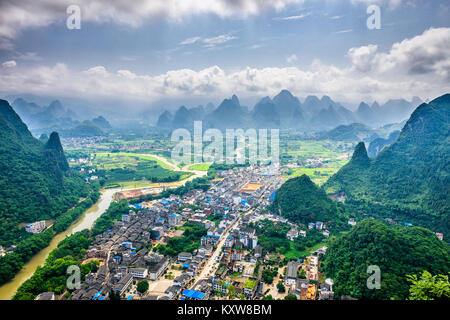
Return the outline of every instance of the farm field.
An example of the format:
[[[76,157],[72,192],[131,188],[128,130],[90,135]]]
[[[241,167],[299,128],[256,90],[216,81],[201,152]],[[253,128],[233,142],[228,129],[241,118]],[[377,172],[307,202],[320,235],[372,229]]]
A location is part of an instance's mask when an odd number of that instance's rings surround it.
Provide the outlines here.
[[[190,173],[181,171],[173,171],[169,165],[162,161],[150,155],[146,155],[134,153],[96,153],[90,156],[92,165],[97,171],[97,175],[101,178],[105,179],[107,188],[116,187],[128,188],[129,187],[145,187],[152,186],[157,182],[170,182],[182,180],[190,176]]]
[[[196,164],[190,165],[188,169],[190,170],[203,171],[208,171],[208,170],[211,165],[211,163],[200,163]]]

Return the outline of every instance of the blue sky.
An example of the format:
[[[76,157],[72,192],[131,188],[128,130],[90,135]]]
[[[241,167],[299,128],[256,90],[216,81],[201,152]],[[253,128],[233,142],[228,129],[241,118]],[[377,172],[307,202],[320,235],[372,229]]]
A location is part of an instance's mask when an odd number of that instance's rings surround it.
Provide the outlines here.
[[[244,1],[210,0],[210,7],[191,0],[182,9],[179,0],[163,1],[169,9],[154,9],[152,2],[138,1],[143,9],[130,7],[136,2],[97,1],[98,7],[86,5],[81,0],[67,2],[81,4],[81,30],[68,30],[65,25],[66,16],[64,1],[60,6],[39,4],[34,1],[17,0],[0,3],[0,43],[0,61],[4,72],[0,79],[0,91],[3,95],[25,93],[73,97],[79,97],[81,92],[88,99],[111,98],[117,91],[121,98],[151,102],[170,98],[179,99],[196,97],[200,100],[222,98],[235,92],[246,98],[271,95],[284,85],[302,98],[310,93],[320,95],[327,94],[339,100],[355,103],[360,100],[385,100],[397,94],[408,98],[417,95],[424,97],[426,93],[437,94],[448,89],[449,58],[448,51],[441,52],[440,57],[421,57],[419,62],[431,63],[429,70],[413,79],[411,71],[403,66],[405,58],[390,56],[396,43],[422,36],[412,44],[404,45],[406,52],[414,45],[420,47],[420,41],[437,43],[436,50],[442,50],[449,38],[449,1],[393,0],[282,0],[262,2],[267,4],[258,7],[253,0]],[[366,26],[366,7],[374,2],[381,6],[381,30],[369,30]],[[350,49],[376,45],[365,53],[364,64],[378,64],[367,72],[355,74],[355,67],[360,62],[360,55],[349,55]],[[333,77],[338,81],[367,79],[371,88],[358,87],[349,93],[347,88],[333,85]],[[381,59],[397,60],[390,73],[382,68],[387,63]],[[95,72],[88,72],[91,88],[83,87],[83,78],[92,67]],[[42,72],[45,81],[30,88],[30,83],[40,82],[35,77]],[[13,18],[18,8],[31,17]],[[117,82],[123,78],[126,91],[118,92]],[[280,82],[262,83],[265,77],[280,78]],[[388,91],[382,84],[391,82],[396,85]],[[411,92],[417,87],[422,87],[423,92]],[[285,74],[292,74],[292,79],[287,82]],[[324,81],[330,81],[330,89],[323,85]],[[436,31],[431,35],[425,33],[431,28]],[[43,17],[41,22],[32,12]],[[414,84],[414,80],[428,86]],[[68,79],[75,81],[71,87]],[[295,84],[297,77],[301,87]],[[405,76],[400,78],[399,69]]]

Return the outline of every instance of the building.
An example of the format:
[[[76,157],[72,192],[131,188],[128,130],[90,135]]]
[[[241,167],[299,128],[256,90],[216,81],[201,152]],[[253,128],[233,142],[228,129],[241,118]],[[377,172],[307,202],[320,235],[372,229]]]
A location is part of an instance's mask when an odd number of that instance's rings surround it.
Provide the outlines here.
[[[169,226],[176,226],[180,224],[182,220],[182,216],[178,214],[171,214],[168,216],[168,220]]]
[[[297,279],[298,265],[297,261],[290,261],[287,266],[285,280],[285,284],[288,286],[290,286],[295,283]]]
[[[54,292],[44,292],[40,294],[34,299],[37,300],[55,300],[55,297]]]
[[[167,268],[169,264],[169,260],[167,257],[163,256],[162,257],[157,263],[153,263],[149,268],[149,276],[150,280],[157,280],[164,272]]]
[[[129,270],[128,268],[128,273],[132,274],[134,278],[138,278],[143,279],[147,278],[148,272],[149,271],[145,268],[130,268]]]
[[[132,274],[127,274],[121,278],[119,282],[115,285],[114,290],[120,293],[121,295],[126,292],[126,291],[132,283],[133,279],[133,278]]]
[[[42,221],[38,221],[33,223],[27,224],[25,228],[26,232],[32,233],[34,234],[42,232],[45,228],[45,222],[43,219]]]
[[[193,259],[192,258],[192,254],[190,254],[192,253],[182,252],[178,254],[178,261],[181,263],[185,262],[185,261]]]

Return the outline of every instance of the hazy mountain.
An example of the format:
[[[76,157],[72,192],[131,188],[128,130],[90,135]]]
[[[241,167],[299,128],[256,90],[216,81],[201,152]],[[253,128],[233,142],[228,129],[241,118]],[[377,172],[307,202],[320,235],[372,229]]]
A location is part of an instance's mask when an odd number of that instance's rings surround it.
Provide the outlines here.
[[[27,101],[21,98],[13,100],[12,106],[20,116],[28,125],[31,129],[42,129],[54,127],[59,128],[68,128],[76,126],[80,121],[75,120],[76,116],[74,112],[67,108],[65,108],[59,100],[55,100],[45,107],[40,106],[35,103]]]
[[[269,97],[266,97],[257,103],[251,113],[251,116],[253,124],[256,128],[280,128],[280,117],[279,110]]]
[[[320,138],[333,140],[340,141],[362,141],[369,140],[372,135],[376,134],[376,131],[369,127],[363,124],[359,123],[353,123],[349,125],[341,125],[331,130],[320,135]]]
[[[173,116],[170,112],[166,110],[159,116],[156,126],[160,128],[169,128],[172,126]]]
[[[112,128],[111,124],[102,116],[95,117],[97,118],[92,119],[92,122],[102,129],[104,130],[108,130]]]
[[[74,128],[61,130],[61,136],[64,137],[88,137],[101,136],[105,135],[105,134],[104,130],[103,130],[93,122],[89,120],[85,120]]]
[[[303,121],[303,112],[301,108],[301,104],[298,98],[292,95],[290,91],[286,90],[282,90],[279,94],[274,97],[271,102],[276,106],[276,109],[279,115],[280,122],[283,127],[290,127],[296,124],[292,122],[294,114],[296,119],[298,122],[299,120]]]
[[[247,113],[245,109],[241,107],[239,100],[236,95],[233,95],[231,99],[224,99],[220,105],[212,112],[204,117],[206,121],[208,126],[218,128],[243,128],[248,127],[247,117],[248,117]]]
[[[367,125],[374,127],[377,123],[378,121],[378,117],[377,115],[371,108],[367,103],[361,102],[358,108],[355,113],[359,121],[360,122]]]

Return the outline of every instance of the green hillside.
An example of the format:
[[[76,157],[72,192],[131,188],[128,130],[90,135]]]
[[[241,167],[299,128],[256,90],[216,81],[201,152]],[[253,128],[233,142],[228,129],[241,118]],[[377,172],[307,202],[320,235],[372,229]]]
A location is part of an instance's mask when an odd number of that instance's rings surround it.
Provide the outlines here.
[[[0,245],[9,245],[28,235],[18,228],[19,223],[27,223],[45,219],[52,219],[58,216],[79,201],[80,197],[88,194],[89,188],[80,177],[69,172],[67,162],[57,133],[53,133],[45,145],[40,141],[32,136],[28,129],[6,100],[0,100],[0,233]]]
[[[409,285],[406,275],[422,274],[423,270],[427,270],[432,274],[447,274],[450,270],[450,248],[430,231],[420,227],[390,227],[379,221],[371,219],[366,219],[357,224],[350,232],[343,235],[331,242],[327,251],[323,269],[327,277],[331,277],[334,281],[335,296],[340,297],[344,295],[360,299],[389,299],[393,298],[404,299],[409,295]],[[379,266],[381,273],[381,289],[367,289],[367,279],[372,273],[368,274],[366,268],[371,265]]]
[[[327,193],[344,192],[347,196],[346,204],[352,211],[380,217],[397,219],[401,222],[408,222],[427,227],[433,230],[448,234],[450,218],[448,214],[450,210],[450,163],[448,155],[450,154],[450,93],[417,108],[405,125],[396,141],[391,145],[385,148],[373,159],[368,159],[365,147],[362,143],[357,146],[352,160],[337,173],[327,181],[324,187]]]
[[[304,175],[290,179],[283,184],[277,191],[273,202],[271,205],[271,211],[278,213],[292,221],[307,224],[305,223],[319,221],[326,222],[330,226],[335,223],[339,226],[343,226],[343,220],[344,208],[339,204],[332,201],[325,193],[325,192],[312,182],[308,176]]]

